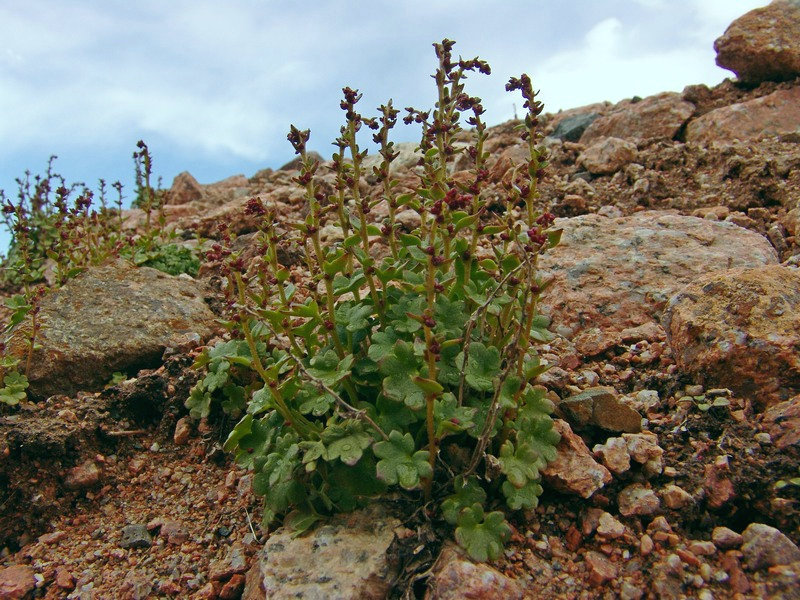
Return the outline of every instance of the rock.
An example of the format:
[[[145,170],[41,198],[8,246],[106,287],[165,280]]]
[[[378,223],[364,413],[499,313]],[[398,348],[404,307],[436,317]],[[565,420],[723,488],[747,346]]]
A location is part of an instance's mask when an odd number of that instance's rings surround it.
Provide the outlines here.
[[[612,219],[592,214],[556,221],[556,226],[563,229],[561,244],[540,258],[541,278],[552,278],[554,282],[542,298],[541,310],[565,330],[564,336],[572,338],[581,354],[603,350],[621,341],[620,331],[659,321],[669,297],[702,274],[733,267],[751,267],[778,263],[775,251],[763,236],[726,222],[717,222],[659,211],[644,211],[631,216]],[[594,335],[599,338],[596,342],[588,343]]]
[[[245,584],[245,576],[241,574],[236,574],[231,577],[229,581],[224,584],[219,593],[218,599],[222,600],[237,600],[241,598],[241,594]]]
[[[302,160],[300,156],[297,156],[279,168],[278,171],[286,171],[299,170],[302,164]],[[307,156],[313,161],[315,160],[321,163],[326,161],[325,160],[322,155],[314,151],[308,151]]]
[[[724,526],[717,526],[712,531],[712,541],[719,550],[726,550],[740,547],[743,541],[742,535]]]
[[[713,555],[717,552],[717,548],[713,542],[705,541],[694,541],[689,545],[689,549],[694,555],[699,556],[709,556]]]
[[[745,594],[750,591],[751,587],[749,580],[741,568],[736,551],[729,551],[722,556],[721,565],[728,575],[728,582],[731,589],[736,593],[741,594]]]
[[[142,524],[131,524],[122,528],[121,539],[118,546],[126,549],[131,548],[146,548],[152,546],[152,540],[146,526]]]
[[[729,143],[735,140],[746,140],[769,136],[778,136],[792,133],[800,128],[800,86],[785,90],[779,90],[768,95],[740,103],[715,109],[689,122],[686,128],[686,142],[710,144],[714,142],[721,143]]]
[[[167,192],[165,202],[166,205],[180,205],[199,200],[203,197],[203,188],[189,172],[185,171],[176,176],[173,181],[172,187]]]
[[[227,580],[237,574],[242,574],[247,572],[248,568],[247,558],[243,547],[238,543],[233,545],[222,560],[213,561],[209,566],[209,580],[214,581],[222,581]]]
[[[735,490],[732,482],[730,478],[730,468],[727,455],[717,456],[714,463],[705,465],[705,476],[703,486],[705,493],[707,502],[710,508],[717,509],[722,507],[735,497]]]
[[[242,596],[243,600],[262,600],[266,597],[276,600],[299,598],[320,599],[327,598],[377,600],[386,596],[398,566],[386,554],[400,522],[384,505],[376,503],[365,509],[337,516],[302,537],[295,537],[292,531],[282,528],[272,534],[247,575],[247,582]]]
[[[630,456],[627,449],[627,444],[623,438],[619,437],[614,437],[606,440],[605,444],[598,444],[594,446],[593,451],[594,456],[599,459],[604,466],[610,470],[613,474],[618,476],[626,472],[630,469]]]
[[[753,398],[755,406],[762,409],[788,399],[800,386],[800,316],[800,271],[782,266],[765,266],[753,269],[735,269],[702,276],[671,298],[665,311],[663,321],[676,362],[680,369],[700,378],[708,387],[714,385],[729,388],[739,395]]]
[[[752,523],[742,532],[743,544],[741,548],[745,567],[750,570],[755,570],[780,565],[786,565],[800,560],[800,549],[786,536],[778,530],[765,524]]]
[[[21,600],[27,596],[34,588],[36,583],[34,570],[30,567],[25,565],[13,565],[15,566],[0,567],[0,600]]]
[[[566,117],[559,121],[557,125],[550,134],[550,137],[556,138],[564,141],[577,142],[581,137],[589,125],[598,118],[599,113],[589,112]]]
[[[800,444],[800,394],[786,401],[771,406],[763,415],[762,427],[779,450],[783,450],[791,446]]]
[[[560,403],[558,407],[568,418],[570,423],[578,427],[585,427],[590,424],[615,433],[623,432],[634,433],[641,431],[641,415],[634,409],[619,400],[614,389],[609,387],[592,387],[570,397]]]
[[[593,175],[607,175],[615,173],[626,165],[635,161],[637,154],[636,144],[614,137],[608,137],[596,141],[580,154],[577,162]]]
[[[694,501],[693,497],[681,487],[673,484],[667,484],[661,492],[661,497],[665,506],[670,509],[675,510],[679,510],[691,505]]]
[[[147,267],[135,267],[123,260],[102,266],[89,268],[58,290],[46,295],[42,301],[40,315],[41,329],[35,341],[42,346],[35,352],[29,376],[30,384],[29,392],[35,398],[100,389],[108,382],[115,371],[132,372],[159,364],[165,347],[177,345],[187,335],[199,334],[204,337],[210,335],[216,317],[203,301],[203,290],[194,281],[181,277],[174,277]],[[16,356],[25,356],[29,324],[26,320],[12,331],[8,343],[8,350]]]
[[[175,545],[180,545],[189,540],[189,532],[183,524],[176,521],[168,520],[163,522],[163,523],[158,534],[166,540],[168,544]]]
[[[67,489],[76,490],[91,488],[97,485],[100,481],[102,472],[95,462],[91,460],[88,460],[83,463],[69,470],[64,480],[64,484]]]
[[[673,92],[664,92],[633,103],[627,101],[621,102],[610,112],[591,123],[580,139],[581,143],[588,145],[603,137],[621,138],[626,140],[639,139],[674,139],[683,126],[695,111],[695,105],[683,99],[680,94]]]
[[[486,564],[476,564],[467,559],[459,549],[448,542],[434,565],[432,578],[425,596],[426,600],[459,600],[465,598],[480,600],[495,600],[499,598],[523,599],[523,590],[519,583]]]
[[[655,596],[661,600],[678,600],[685,597],[683,590],[683,585],[684,567],[680,557],[676,554],[670,554],[652,566],[653,576],[651,586]]]
[[[597,535],[605,539],[617,539],[621,537],[625,534],[625,525],[616,519],[609,513],[604,511],[599,517],[596,530]]]
[[[589,576],[590,585],[599,586],[606,582],[610,581],[616,578],[618,573],[616,566],[612,563],[602,554],[596,551],[588,550],[585,556],[585,560]]]
[[[782,600],[800,600],[800,562],[796,562],[789,565],[783,565],[772,567],[769,571],[769,577],[767,581],[762,583],[756,584],[756,592],[760,598],[778,598]]]
[[[66,567],[57,567],[55,574],[55,585],[60,588],[66,590],[72,590],[75,585],[75,580],[71,572]]]
[[[640,483],[634,483],[625,487],[619,494],[617,498],[620,514],[624,516],[647,516],[652,515],[660,509],[660,501],[653,490]]]
[[[554,429],[562,436],[557,449],[558,454],[556,460],[548,464],[542,472],[545,481],[559,491],[576,494],[584,498],[588,498],[612,479],[611,473],[604,467],[594,460],[588,448],[581,438],[573,433],[569,425],[564,420],[556,419],[554,423]]]
[[[185,445],[188,441],[191,431],[191,418],[184,416],[177,421],[173,437],[173,441],[175,445],[180,446]]]
[[[394,174],[403,169],[410,169],[416,166],[423,154],[418,150],[419,144],[415,142],[401,142],[394,144],[393,151],[400,154],[391,163],[390,173]],[[374,154],[366,157],[362,162],[362,174],[367,177],[371,177],[373,173],[373,167],[378,167],[384,159],[378,154]]]
[[[643,465],[643,470],[648,476],[653,476],[661,473],[663,469],[663,455],[664,451],[658,444],[658,437],[650,431],[637,434],[623,434],[622,437],[626,442],[629,455],[635,461]]]
[[[717,53],[716,62],[718,66],[733,71],[741,82],[755,85],[765,81],[780,81],[792,79],[800,74],[800,2],[779,0],[772,2],[767,6],[752,10],[732,22],[723,35],[714,42],[714,48]]]

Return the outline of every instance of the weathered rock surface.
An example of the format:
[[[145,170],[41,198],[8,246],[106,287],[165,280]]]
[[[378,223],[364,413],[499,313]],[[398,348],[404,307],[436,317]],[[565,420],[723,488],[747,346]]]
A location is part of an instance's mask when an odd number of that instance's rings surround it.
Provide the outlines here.
[[[776,0],[767,6],[755,9],[733,21],[722,36],[714,42],[714,48],[717,53],[716,63],[721,67],[733,71],[743,83],[757,84],[767,80],[788,80],[800,75],[800,4],[795,0]]]
[[[744,562],[746,567],[751,570],[756,570],[777,565],[786,565],[800,560],[800,549],[786,536],[777,529],[761,523],[752,523],[742,532],[743,542],[741,550],[744,556]]]
[[[606,175],[614,173],[635,160],[637,155],[637,149],[634,143],[615,137],[605,137],[594,142],[585,149],[578,158],[578,163],[594,175]]]
[[[607,387],[591,387],[560,402],[558,407],[567,417],[570,424],[577,427],[596,426],[605,430],[617,433],[621,432],[634,433],[641,431],[641,415],[634,409],[618,399],[614,389]]]
[[[653,490],[640,483],[634,483],[625,487],[618,495],[618,503],[620,514],[624,516],[645,516],[652,515],[660,509],[660,501]]]
[[[612,338],[624,329],[658,321],[669,297],[701,274],[733,267],[754,267],[778,262],[775,251],[764,237],[731,224],[657,211],[645,211],[631,216],[612,219],[594,214],[556,221],[564,230],[561,245],[543,256],[540,262],[543,277],[554,277],[553,285],[543,297],[542,307],[569,337],[594,334]]]
[[[553,130],[550,136],[564,141],[577,142],[581,137],[589,126],[597,119],[599,115],[593,112],[588,112],[569,116],[561,119]]]
[[[426,595],[426,600],[460,600],[466,598],[477,600],[495,600],[500,598],[514,600],[523,599],[523,590],[519,583],[486,564],[476,564],[468,560],[458,548],[451,544],[447,544],[440,555],[433,569],[433,576]]]
[[[673,92],[665,92],[634,102],[629,101],[618,104],[616,108],[609,113],[593,121],[580,138],[581,143],[589,144],[603,137],[609,137],[627,139],[673,139],[695,111],[695,105],[682,99],[680,94]]]
[[[550,463],[542,472],[543,479],[556,490],[576,494],[584,498],[588,498],[612,479],[611,473],[604,467],[596,462],[585,443],[580,437],[573,433],[569,425],[564,421],[557,418],[554,422],[554,428],[561,436],[561,440],[557,448],[558,454],[556,460]]]
[[[115,371],[132,372],[157,364],[167,346],[178,344],[185,336],[193,335],[210,336],[215,317],[203,300],[203,291],[197,283],[187,278],[171,276],[147,267],[136,268],[123,260],[108,265],[91,268],[42,300],[40,316],[41,329],[35,341],[42,347],[34,353],[29,376],[31,394],[35,397],[45,397],[55,394],[71,394],[81,390],[102,389]],[[10,333],[8,347],[14,355],[22,357],[27,354],[28,321]]]
[[[753,269],[734,269],[702,276],[673,297],[664,313],[664,324],[678,366],[685,372],[695,374],[709,386],[725,387],[752,398],[755,404],[763,408],[788,399],[800,385],[800,271],[787,267],[772,265]]]
[[[398,565],[394,564],[387,552],[401,521],[392,515],[385,505],[375,504],[366,509],[337,516],[302,537],[294,537],[292,532],[282,528],[271,535],[258,559],[247,575],[247,583],[242,596],[243,600],[262,600],[266,597],[275,600],[302,598],[310,600],[337,598],[344,600],[377,600],[385,598]]]
[[[35,585],[34,571],[31,567],[24,565],[15,565],[0,569],[0,599],[5,600],[22,600],[34,589]]]
[[[743,102],[715,109],[689,122],[686,128],[686,142],[709,143],[730,143],[735,140],[746,140],[768,136],[778,136],[792,133],[800,129],[800,87],[795,87],[785,90],[779,90],[768,95]]]

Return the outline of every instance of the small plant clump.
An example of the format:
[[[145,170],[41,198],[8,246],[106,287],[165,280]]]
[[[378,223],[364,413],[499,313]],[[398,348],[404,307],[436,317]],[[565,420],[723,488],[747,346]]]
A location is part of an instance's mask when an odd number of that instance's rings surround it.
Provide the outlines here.
[[[216,404],[228,415],[243,415],[223,446],[255,472],[253,487],[265,500],[263,523],[268,526],[279,518],[300,532],[326,514],[350,510],[394,487],[423,496],[429,514],[454,526],[456,539],[477,561],[497,558],[510,532],[506,512],[536,507],[542,491],[539,471],[555,458],[559,438],[550,416],[553,406],[535,380],[547,368],[539,361],[535,344],[552,340],[548,320],[536,310],[547,285],[537,274],[537,257],[559,243],[560,231],[553,228],[553,214],[541,211],[537,186],[547,164],[537,128],[542,107],[527,75],[511,79],[505,89],[521,92],[527,112],[519,130],[529,149],[529,160],[515,168],[500,209],[490,208],[483,193],[488,177],[482,102],[463,91],[468,72],[491,73],[487,62],[453,58],[451,40],[434,45],[439,64],[434,75],[439,99],[431,111],[408,108],[403,122],[421,125],[419,184],[413,192],[398,194],[389,167],[398,154],[388,136],[400,113],[388,102],[374,119],[362,116],[356,108],[361,96],[355,89],[343,88],[344,126],[334,144],[335,194],[325,195],[317,179],[323,167],[305,151],[310,134],[292,126],[288,138],[302,162],[296,182],[304,188],[309,214],[291,225],[311,276],[310,284],[298,288],[289,270],[278,262],[278,250],[287,237],[276,232],[274,214],[256,197],[245,210],[260,217],[263,255],[249,266],[230,249],[226,232],[209,254],[226,275],[232,339],[205,350],[195,364],[206,372],[186,401],[193,417],[207,417]],[[364,126],[372,131],[383,162],[367,174],[362,167],[366,153],[356,140]],[[382,184],[383,196],[375,200],[362,196],[360,182],[370,174]],[[323,245],[319,231],[327,221],[340,228],[342,243]],[[419,216],[419,226],[404,233],[395,215],[409,208]],[[452,164],[464,154],[469,162],[470,179],[452,178]],[[455,143],[463,115],[473,133],[467,147]],[[380,201],[388,204],[388,216],[375,225],[369,215]]]
[[[31,177],[30,171],[16,181],[19,188],[16,202],[11,202],[0,189],[1,218],[12,236],[8,253],[2,261],[1,285],[17,292],[4,301],[12,316],[3,333],[6,334],[29,318],[26,357],[13,356],[0,344],[0,403],[13,406],[26,398],[27,378],[40,327],[38,316],[42,299],[49,289],[60,287],[91,265],[98,265],[115,258],[127,258],[137,265],[153,267],[173,275],[182,273],[197,274],[200,264],[195,252],[173,242],[174,232],[166,232],[162,196],[150,186],[152,163],[148,147],[140,140],[134,155],[138,195],[146,218],[144,232],[136,236],[123,230],[122,213],[123,197],[121,184],[117,181],[111,186],[116,192],[115,204],[111,205],[105,180],[100,179],[98,194],[79,182],[67,187],[65,179],[54,171],[55,156],[51,157],[44,175]]]

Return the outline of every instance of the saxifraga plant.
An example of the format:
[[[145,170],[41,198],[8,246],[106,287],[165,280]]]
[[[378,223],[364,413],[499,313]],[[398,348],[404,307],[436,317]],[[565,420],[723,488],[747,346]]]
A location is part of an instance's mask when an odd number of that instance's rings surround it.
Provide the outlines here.
[[[536,307],[547,284],[537,276],[537,257],[559,242],[560,231],[552,229],[553,215],[540,210],[537,186],[547,162],[536,131],[541,107],[527,75],[511,79],[505,88],[522,92],[527,113],[519,129],[529,148],[529,161],[516,167],[501,206],[490,211],[483,193],[487,179],[483,106],[463,90],[468,72],[490,73],[485,61],[453,59],[451,40],[436,44],[438,101],[432,111],[408,110],[404,122],[422,125],[419,184],[412,193],[398,194],[389,169],[397,154],[387,136],[399,114],[389,101],[374,120],[358,114],[359,92],[346,87],[341,105],[346,117],[331,164],[336,173],[336,193],[327,196],[316,181],[321,166],[305,151],[310,132],[292,127],[288,138],[302,161],[297,183],[303,186],[309,210],[304,220],[291,224],[304,251],[312,283],[299,289],[276,257],[283,240],[274,230],[274,214],[255,197],[245,211],[262,216],[261,239],[264,255],[249,267],[221,241],[208,256],[220,262],[227,279],[232,339],[204,351],[195,366],[207,370],[186,403],[194,417],[207,417],[217,401],[228,415],[244,415],[224,443],[240,463],[254,470],[254,491],[265,497],[264,526],[279,518],[300,532],[328,513],[349,510],[396,486],[424,498],[430,515],[454,525],[456,539],[477,561],[497,558],[510,531],[505,512],[535,508],[542,490],[539,471],[555,458],[559,435],[552,429],[552,404],[534,381],[546,368],[539,360],[534,344],[553,339]],[[365,153],[355,139],[365,124],[372,131],[383,161],[370,173],[382,184],[382,198],[371,200],[360,193]],[[451,175],[453,161],[464,152],[470,163],[470,180],[458,184]],[[416,211],[421,224],[404,234],[394,217],[399,209]],[[343,242],[325,246],[319,232],[325,223],[340,226]],[[464,114],[474,139],[466,148],[454,143]],[[378,202],[388,203],[388,216],[378,225],[369,216]]]

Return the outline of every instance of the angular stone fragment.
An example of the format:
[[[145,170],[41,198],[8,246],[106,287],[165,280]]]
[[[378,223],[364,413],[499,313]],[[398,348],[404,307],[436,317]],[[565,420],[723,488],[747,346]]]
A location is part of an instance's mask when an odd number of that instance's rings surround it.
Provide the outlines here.
[[[243,600],[286,600],[298,598],[336,598],[344,600],[377,600],[385,598],[398,566],[387,553],[400,522],[385,505],[375,504],[365,509],[336,516],[304,536],[298,537],[284,527],[272,534],[247,575],[247,582],[242,596]]]
[[[122,528],[121,537],[119,544],[122,548],[145,548],[152,546],[152,540],[145,524],[131,524]]]
[[[433,574],[428,591],[425,596],[426,600],[460,600],[464,598],[479,600],[496,600],[500,598],[518,600],[523,599],[523,590],[519,583],[486,564],[476,564],[467,559],[460,550],[451,544],[447,544],[438,559],[433,569]]]
[[[786,565],[800,560],[800,549],[786,536],[777,529],[764,524],[756,523],[751,523],[742,534],[743,541],[742,550],[745,566],[750,570],[756,570],[777,565]]]
[[[6,567],[0,567],[0,600],[22,600],[34,589],[35,585],[34,570],[30,567],[26,565],[14,565]]]
[[[630,455],[628,454],[627,445],[624,439],[620,437],[606,439],[605,444],[598,444],[594,446],[593,451],[594,456],[600,459],[601,463],[613,473],[618,476],[626,472],[630,469]]]
[[[800,394],[784,402],[772,406],[764,413],[762,422],[765,431],[778,449],[782,450],[791,446],[800,444]]]
[[[96,486],[99,482],[102,474],[101,470],[94,461],[88,460],[83,463],[69,470],[63,483],[68,489],[77,490],[90,488]]]
[[[569,425],[564,421],[557,418],[554,422],[554,429],[562,436],[557,449],[558,454],[556,460],[548,464],[542,472],[543,479],[550,485],[560,491],[576,494],[584,498],[588,498],[612,479],[610,472],[592,458],[588,448],[581,438],[573,433]]]
[[[180,205],[201,199],[203,195],[203,188],[189,172],[185,171],[174,177],[172,186],[166,195],[166,205]]]
[[[578,163],[594,175],[608,175],[614,173],[635,160],[637,155],[636,145],[628,141],[613,137],[608,137],[595,142],[587,148],[578,158]]]
[[[618,503],[620,514],[624,516],[646,516],[651,515],[658,511],[660,507],[660,501],[654,491],[639,483],[635,483],[627,486],[618,494]]]
[[[609,387],[592,387],[570,397],[561,402],[558,406],[563,413],[568,416],[570,422],[577,427],[584,427],[591,425],[616,433],[621,432],[635,433],[641,431],[641,415],[634,409],[618,399],[615,390]]]
[[[722,550],[726,550],[740,547],[743,541],[742,535],[724,526],[717,526],[712,531],[712,540],[716,547]]]

